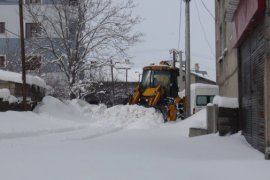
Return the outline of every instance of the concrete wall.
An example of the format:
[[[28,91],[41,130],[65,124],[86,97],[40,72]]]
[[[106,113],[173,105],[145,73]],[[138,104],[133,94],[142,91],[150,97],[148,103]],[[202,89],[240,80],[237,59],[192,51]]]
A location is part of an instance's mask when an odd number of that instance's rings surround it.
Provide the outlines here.
[[[216,28],[216,58],[217,80],[217,84],[219,85],[220,89],[220,95],[225,96],[234,97],[238,97],[238,53],[237,49],[233,48],[232,45],[232,23],[230,22],[225,22],[224,19],[225,11],[229,1],[218,1],[216,0],[216,21],[217,19]]]

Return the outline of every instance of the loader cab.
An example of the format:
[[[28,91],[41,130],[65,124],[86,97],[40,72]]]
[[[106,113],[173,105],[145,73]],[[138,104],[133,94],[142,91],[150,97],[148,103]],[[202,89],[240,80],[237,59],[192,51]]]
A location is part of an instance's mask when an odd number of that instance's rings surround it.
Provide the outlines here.
[[[178,87],[177,78],[179,74],[179,72],[177,68],[168,67],[164,66],[150,66],[144,68],[142,78],[141,84],[144,90],[145,89],[150,88],[154,88],[160,85],[162,87],[165,89],[166,96],[172,97],[176,97],[178,94]]]

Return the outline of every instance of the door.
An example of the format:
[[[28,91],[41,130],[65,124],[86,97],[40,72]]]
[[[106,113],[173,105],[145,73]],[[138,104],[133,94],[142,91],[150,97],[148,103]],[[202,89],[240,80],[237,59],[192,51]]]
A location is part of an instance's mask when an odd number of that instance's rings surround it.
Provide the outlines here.
[[[243,43],[240,48],[240,62],[241,66],[240,73],[240,108],[240,117],[242,122],[243,132],[248,142],[254,147],[259,150],[263,152],[265,147],[264,126],[265,121],[264,118],[264,59],[265,51],[264,44],[263,25],[259,25],[250,35]]]

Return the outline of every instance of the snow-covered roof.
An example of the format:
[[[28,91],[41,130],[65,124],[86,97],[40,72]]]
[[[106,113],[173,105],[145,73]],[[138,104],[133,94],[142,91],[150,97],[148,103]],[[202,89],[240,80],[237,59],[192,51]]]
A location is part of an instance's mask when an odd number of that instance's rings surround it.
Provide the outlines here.
[[[12,72],[8,71],[0,70],[0,80],[5,81],[13,82],[18,83],[22,83],[22,75],[19,73]],[[30,85],[36,85],[41,87],[46,88],[46,84],[44,80],[36,76],[27,75],[26,78],[26,83]]]
[[[218,88],[216,89],[220,88],[216,85],[209,84],[199,83],[194,83],[192,84],[191,85],[191,90],[195,90],[197,88]]]
[[[228,97],[215,96],[213,100],[213,104],[215,104],[219,106],[219,107],[232,108],[237,108],[239,107],[238,98]]]

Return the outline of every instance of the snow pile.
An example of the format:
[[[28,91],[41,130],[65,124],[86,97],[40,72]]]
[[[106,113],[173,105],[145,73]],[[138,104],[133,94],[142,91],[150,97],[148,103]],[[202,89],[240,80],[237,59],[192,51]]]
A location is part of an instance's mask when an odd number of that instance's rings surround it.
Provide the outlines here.
[[[5,81],[13,82],[18,83],[22,83],[22,75],[18,73],[6,71],[0,70],[0,80]],[[27,75],[26,78],[26,83],[30,85],[36,85],[41,87],[46,88],[46,84],[44,80],[36,76]]]
[[[120,128],[131,129],[146,129],[150,128],[157,127],[163,124],[164,121],[162,115],[159,113],[153,108],[146,108],[141,106],[135,105],[118,105],[113,107],[112,107],[105,110],[104,113],[98,115],[96,116],[100,119],[98,123],[102,125],[112,126]]]
[[[103,126],[110,127],[125,129],[145,129],[150,128],[157,127],[163,124],[163,120],[162,115],[153,108],[146,108],[141,106],[135,105],[119,105],[108,108],[104,104],[98,105],[91,105],[86,102],[82,100],[75,99],[71,101],[66,101],[67,106],[73,109],[72,113],[83,115],[84,118],[96,123],[94,125],[99,127]]]
[[[43,134],[74,130],[84,128],[91,128],[91,136],[98,136],[121,130],[136,129],[149,129],[170,126],[174,126],[174,128],[178,128],[178,133],[188,138],[189,128],[192,127],[206,128],[206,111],[203,110],[186,120],[175,123],[170,123],[164,124],[162,115],[153,108],[147,108],[136,105],[119,105],[109,108],[104,105],[91,105],[82,100],[62,101],[50,96],[46,96],[41,103],[37,106],[33,112],[12,112],[12,111],[1,113],[0,126],[0,137],[12,137],[17,135],[24,136]]]
[[[238,98],[224,97],[219,96],[215,96],[213,100],[213,104],[215,104],[219,106],[219,107],[230,108],[237,108],[239,107]]]
[[[11,104],[12,103],[14,103],[18,102],[18,99],[10,94],[10,93],[9,89],[0,89],[0,99],[4,100],[2,101],[7,101]]]
[[[70,101],[69,100],[65,101],[65,105],[66,104],[75,111],[84,116],[85,117],[90,118],[88,117],[93,118],[97,115],[99,114],[103,114],[106,109],[107,109],[106,105],[102,104],[98,105],[94,105],[90,104],[83,100],[78,99],[74,99]]]
[[[185,120],[180,121],[175,123],[172,123],[164,124],[165,127],[168,127],[174,130],[174,131],[167,133],[172,133],[176,132],[174,135],[177,137],[181,136],[182,137],[189,137],[189,129],[192,128],[196,128],[207,129],[206,113],[206,109],[203,109],[201,110],[190,117],[185,119]]]
[[[78,110],[71,106],[66,102],[60,101],[60,100],[50,96],[45,96],[42,101],[34,110],[34,112],[38,114],[47,116],[59,119],[74,121],[78,121],[84,119],[84,116]]]
[[[146,108],[138,106],[127,106],[121,105],[110,108],[108,108],[104,105],[91,105],[82,100],[62,101],[52,97],[46,96],[41,103],[37,106],[33,112],[15,112],[11,111],[5,112],[0,112],[0,139],[32,136],[62,132],[72,131],[80,129],[91,128],[91,136],[98,136],[106,134],[110,132],[127,129],[147,129],[156,127],[160,127],[163,123],[162,115],[151,108]],[[8,90],[2,90],[0,94],[6,97],[10,94]]]

